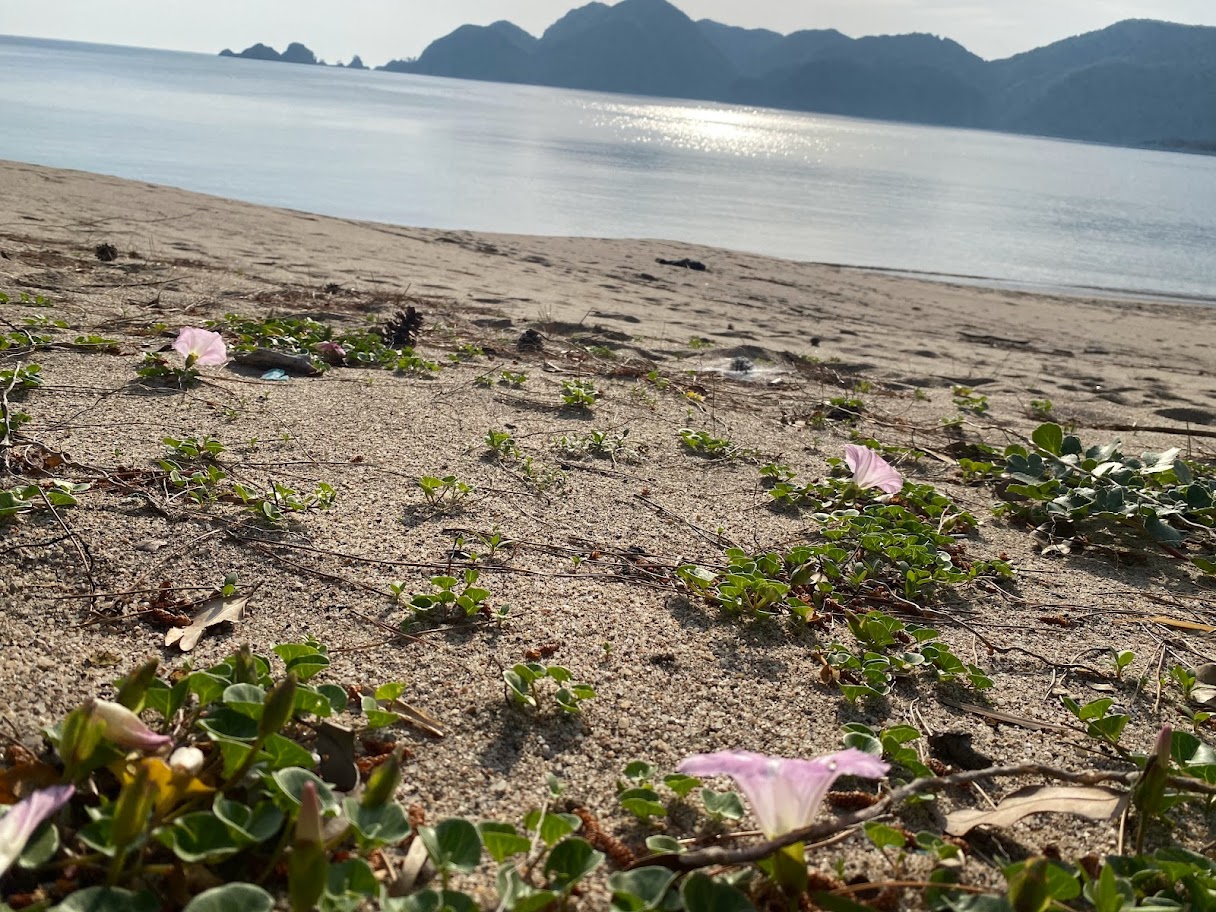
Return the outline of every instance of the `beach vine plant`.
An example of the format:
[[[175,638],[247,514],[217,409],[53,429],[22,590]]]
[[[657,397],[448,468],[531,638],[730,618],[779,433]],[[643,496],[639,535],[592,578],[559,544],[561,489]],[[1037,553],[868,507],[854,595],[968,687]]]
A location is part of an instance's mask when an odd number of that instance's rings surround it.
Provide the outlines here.
[[[822,908],[849,908],[850,885],[808,869],[807,845],[864,823],[867,839],[893,867],[895,883],[864,884],[874,890],[920,890],[935,909],[1047,911],[1055,903],[1086,910],[1201,908],[1216,888],[1216,861],[1175,844],[1141,855],[1154,824],[1172,810],[1211,799],[1216,752],[1193,734],[1163,729],[1149,754],[1124,753],[1124,769],[1072,773],[1031,764],[933,776],[909,746],[919,732],[846,725],[846,750],[806,760],[733,750],[687,756],[660,784],[680,803],[699,788],[707,817],[728,823],[744,816],[739,794],[706,788],[705,779],[732,778],[763,835],[758,843],[733,840],[700,848],[659,832],[639,852],[606,835],[586,809],[555,810],[562,788],[551,776],[547,801],[515,823],[448,818],[430,826],[396,801],[403,773],[401,750],[356,760],[355,733],[385,730],[401,719],[391,708],[407,685],[384,683],[352,706],[346,687],[325,680],[331,666],[327,647],[312,639],[279,645],[264,656],[245,646],[215,665],[163,675],[153,659],[116,682],[112,700],[88,699],[45,733],[50,748],[40,755],[17,748],[0,774],[0,874],[9,908],[153,912],[168,900],[188,912],[375,909],[392,912],[482,908],[457,882],[492,865],[496,908],[521,912],[568,908],[579,887],[611,859],[619,869],[607,878],[614,911],[704,912],[800,906],[807,895]],[[1002,868],[1009,886],[1002,894],[959,884],[959,845],[930,830],[915,834],[876,820],[905,804],[980,779],[1031,775],[1072,783],[1040,800],[1040,787],[1021,788],[990,809],[953,811],[945,817],[947,832],[964,833],[974,825],[1004,826],[1032,813],[1070,812],[1077,803],[1105,801],[1114,817],[1125,803],[1134,811],[1135,853],[1075,865],[1035,856]],[[654,766],[637,760],[626,766],[616,799],[624,812],[643,820],[664,817],[672,801],[660,794]],[[856,811],[835,819],[816,820],[835,782],[884,779],[895,762],[914,778],[885,793],[843,792]],[[436,873],[434,886],[405,882],[387,854],[420,846]],[[542,676],[570,689],[568,713],[594,693],[575,693],[564,668],[528,665],[517,692],[524,706]],[[907,852],[926,853],[940,863],[925,883],[903,877],[902,859]]]
[[[1075,435],[1067,434],[1058,424],[1046,422],[1031,434],[1030,446],[1014,445],[984,459],[960,461],[960,469],[974,480],[996,480],[1003,504],[998,512],[1035,527],[1054,542],[1096,532],[1151,541],[1188,560],[1204,574],[1216,575],[1216,475],[1211,468],[1182,459],[1179,448],[1133,456],[1121,452],[1121,442],[1087,446]]]
[[[330,366],[379,367],[407,374],[426,376],[439,372],[440,365],[417,354],[413,346],[389,344],[393,341],[375,327],[342,330],[308,317],[272,317],[257,319],[229,313],[223,319],[207,324],[234,337],[233,350],[238,353],[251,353],[261,349],[301,358],[307,361],[314,370],[323,371]]]

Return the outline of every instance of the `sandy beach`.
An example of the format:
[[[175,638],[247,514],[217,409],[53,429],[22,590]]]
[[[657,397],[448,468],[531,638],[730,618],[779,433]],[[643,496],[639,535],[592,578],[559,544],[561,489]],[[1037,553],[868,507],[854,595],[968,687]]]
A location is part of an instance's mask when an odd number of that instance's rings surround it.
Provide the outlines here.
[[[0,353],[0,369],[37,361],[44,381],[19,403],[30,418],[8,444],[2,488],[56,477],[91,486],[73,507],[0,524],[0,709],[5,735],[37,748],[41,729],[151,655],[204,668],[248,642],[258,652],[313,636],[332,651],[327,679],[346,687],[405,681],[403,700],[433,721],[439,733],[400,723],[384,736],[408,749],[401,799],[438,818],[515,819],[545,801],[547,775],[633,849],[678,820],[643,827],[619,807],[615,789],[625,762],[642,758],[669,772],[688,753],[733,749],[809,757],[840,749],[842,724],[911,725],[928,735],[967,734],[974,750],[998,763],[1034,761],[1077,770],[1106,762],[1078,735],[1049,730],[1075,722],[1060,701],[1114,697],[1130,717],[1122,743],[1143,753],[1164,721],[1184,727],[1183,696],[1161,670],[1212,662],[1213,584],[1175,551],[1121,539],[1044,550],[1041,536],[994,513],[995,487],[963,480],[959,455],[1025,441],[1046,414],[1091,445],[1121,439],[1125,453],[1180,447],[1182,457],[1210,466],[1216,447],[1216,309],[1206,306],[1019,293],[760,257],[657,240],[606,240],[483,235],[337,220],[84,173],[0,162],[0,314],[5,332],[49,317],[55,346]],[[857,439],[920,451],[919,459],[893,449],[889,458],[910,482],[931,485],[979,521],[964,538],[968,559],[1009,561],[1012,579],[965,584],[919,618],[995,683],[981,695],[913,675],[881,702],[852,705],[824,681],[821,645],[849,639],[843,612],[822,611],[814,624],[729,618],[681,585],[675,567],[721,567],[732,546],[751,553],[786,548],[819,534],[810,513],[772,509],[758,469],[783,463],[804,482],[823,478]],[[409,304],[425,319],[416,352],[443,367],[429,378],[352,366],[270,382],[261,367],[204,368],[202,384],[183,392],[136,384],[140,359],[169,345],[180,327],[239,316],[306,315],[336,328],[381,323]],[[333,486],[333,506],[267,530],[237,503],[193,503],[145,476],[165,457],[164,436],[220,439],[228,472],[250,485]],[[1111,824],[1053,815],[1016,824],[966,858],[969,883],[1000,883],[986,857],[1031,855],[1052,844],[1067,858],[1112,851],[1119,836]],[[178,607],[234,575],[249,604],[243,621],[207,631],[189,657],[166,645],[152,590],[184,587]],[[472,553],[491,607],[510,616],[397,631],[409,612],[392,591],[423,592],[432,576],[469,567]],[[578,715],[515,707],[504,694],[503,669],[541,654],[596,690]],[[455,511],[429,510],[416,479],[453,475],[475,489]],[[858,833],[821,851],[821,869],[870,874]],[[911,813],[910,830],[933,828],[950,807],[986,806],[982,797],[957,791]],[[705,458],[681,443],[683,427],[732,443],[728,458]],[[599,396],[586,410],[562,406],[563,382],[589,380]],[[491,459],[484,439],[490,429],[510,432],[521,458]],[[601,459],[585,442],[598,430],[620,446]],[[461,884],[488,901],[489,867]],[[1134,651],[1134,664],[1116,677],[1110,649]],[[606,908],[602,879],[592,886],[585,908]],[[1203,826],[1191,822],[1172,838],[1203,841]],[[986,397],[986,411],[959,407],[958,396]],[[528,377],[521,386],[499,383],[503,371]],[[74,342],[91,334],[114,342],[91,347]],[[98,259],[98,245],[114,245],[115,260]],[[656,261],[703,263],[703,272]]]

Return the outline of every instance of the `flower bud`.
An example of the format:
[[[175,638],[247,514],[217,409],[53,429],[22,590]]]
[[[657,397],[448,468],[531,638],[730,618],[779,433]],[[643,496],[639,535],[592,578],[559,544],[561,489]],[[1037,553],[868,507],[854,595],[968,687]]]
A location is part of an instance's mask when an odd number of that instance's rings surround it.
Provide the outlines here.
[[[249,644],[243,644],[233,658],[234,671],[232,679],[233,683],[258,684],[257,664]]]
[[[149,767],[141,762],[134,778],[123,787],[115,803],[111,833],[111,838],[114,845],[120,847],[129,845],[137,839],[146,824],[156,798],[157,786],[151,779]]]
[[[136,714],[126,707],[117,703],[101,700],[95,700],[92,709],[92,718],[101,722],[103,726],[103,736],[118,746],[147,753],[155,752],[170,745],[172,741],[171,737],[156,734],[143,723]]]
[[[175,777],[188,778],[196,777],[204,765],[206,758],[202,751],[194,747],[179,747],[170,757],[168,763],[170,769]]]
[[[292,849],[288,862],[288,890],[290,905],[293,912],[308,912],[314,908],[325,890],[327,874],[320,801],[314,783],[308,780],[303,786],[299,811],[296,821]]]
[[[378,808],[392,800],[401,781],[401,772],[400,751],[394,751],[386,760],[373,770],[368,779],[367,784],[361,799],[362,806],[368,808]]]
[[[137,712],[142,709],[148,689],[156,678],[159,660],[153,657],[127,676],[120,686],[115,698],[115,702],[133,711]]]
[[[264,739],[279,732],[293,716],[294,702],[298,679],[294,672],[289,672],[266,696],[262,715],[259,725],[259,738]]]

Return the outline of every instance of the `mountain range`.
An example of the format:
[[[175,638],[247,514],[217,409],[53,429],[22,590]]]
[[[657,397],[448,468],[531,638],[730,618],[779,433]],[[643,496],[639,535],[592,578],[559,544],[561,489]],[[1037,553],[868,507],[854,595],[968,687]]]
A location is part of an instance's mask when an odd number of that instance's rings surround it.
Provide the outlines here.
[[[733,27],[709,20],[694,21],[666,0],[623,0],[611,6],[596,1],[570,11],[537,38],[506,20],[486,26],[465,25],[430,44],[417,59],[391,61],[380,69],[398,72],[715,101],[919,123],[1000,130],[1127,145],[1216,152],[1216,28],[1133,19],[1002,60],[986,61],[952,40],[921,34],[851,38],[835,30],[806,30],[784,35],[768,30]]]

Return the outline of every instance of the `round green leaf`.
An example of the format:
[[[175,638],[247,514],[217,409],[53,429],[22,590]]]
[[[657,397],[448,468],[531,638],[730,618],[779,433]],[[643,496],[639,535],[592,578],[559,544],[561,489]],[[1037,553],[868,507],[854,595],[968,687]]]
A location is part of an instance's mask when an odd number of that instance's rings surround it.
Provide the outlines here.
[[[518,834],[515,827],[510,824],[495,822],[482,822],[478,827],[485,847],[493,859],[500,864],[513,855],[526,853],[531,845],[530,840]]]
[[[317,687],[317,691],[323,695],[328,701],[334,714],[344,712],[348,704],[349,699],[347,693],[341,686],[333,684],[322,684]]]
[[[181,816],[169,827],[164,827],[157,831],[156,839],[174,851],[178,858],[188,863],[208,863],[218,861],[230,856],[240,850],[241,844],[234,836],[225,822],[209,811],[201,811]]]
[[[154,895],[146,891],[142,891],[138,894],[122,888],[94,886],[74,892],[57,905],[52,908],[51,912],[158,912],[161,904]]]
[[[282,800],[277,802],[282,807],[287,804],[286,810],[294,814],[294,808],[299,808],[303,787],[306,782],[312,782],[316,789],[323,813],[335,809],[337,805],[337,799],[329,786],[311,771],[297,767],[291,767],[275,771],[267,777],[266,782]]]
[[[197,725],[217,739],[236,741],[254,741],[258,735],[258,722],[253,718],[226,706],[200,719]]]
[[[362,839],[379,845],[392,845],[400,842],[408,836],[411,830],[411,825],[405,812],[399,804],[391,803],[376,807],[365,807],[354,799],[347,799],[343,804],[346,817]]]
[[[60,845],[58,829],[54,824],[48,822],[43,824],[26,844],[18,861],[18,866],[24,869],[35,869],[50,861],[58,850]]]
[[[233,883],[210,889],[198,895],[188,903],[182,912],[272,912],[275,904],[271,895],[258,886],[246,883]]]
[[[613,893],[613,907],[631,912],[640,912],[658,907],[675,879],[676,873],[665,868],[652,866],[614,873],[609,879],[608,884]]]
[[[570,837],[554,847],[546,861],[544,869],[546,874],[552,878],[552,886],[566,892],[602,864],[605,858],[604,853],[596,850],[585,840],[580,837]]]
[[[223,693],[222,700],[225,706],[245,716],[255,719],[260,719],[264,708],[265,692],[262,688],[252,684],[235,684],[226,688]]]
[[[715,880],[700,872],[693,872],[684,882],[681,889],[681,894],[686,912],[755,912],[754,907],[743,893],[733,887]]]
[[[441,892],[433,890],[425,890],[403,898],[386,898],[382,905],[382,912],[449,912],[479,912],[479,907],[472,898],[461,892],[446,890]]]
[[[212,811],[229,829],[237,840],[246,844],[254,844],[266,841],[279,832],[285,817],[282,811],[269,802],[263,802],[254,809],[237,801],[226,799],[217,794],[213,802]]]
[[[460,818],[455,818],[443,821],[435,827],[420,827],[418,833],[437,868],[442,869],[455,870],[467,873],[473,871],[480,862],[482,850],[481,838],[476,827],[470,821]]]

